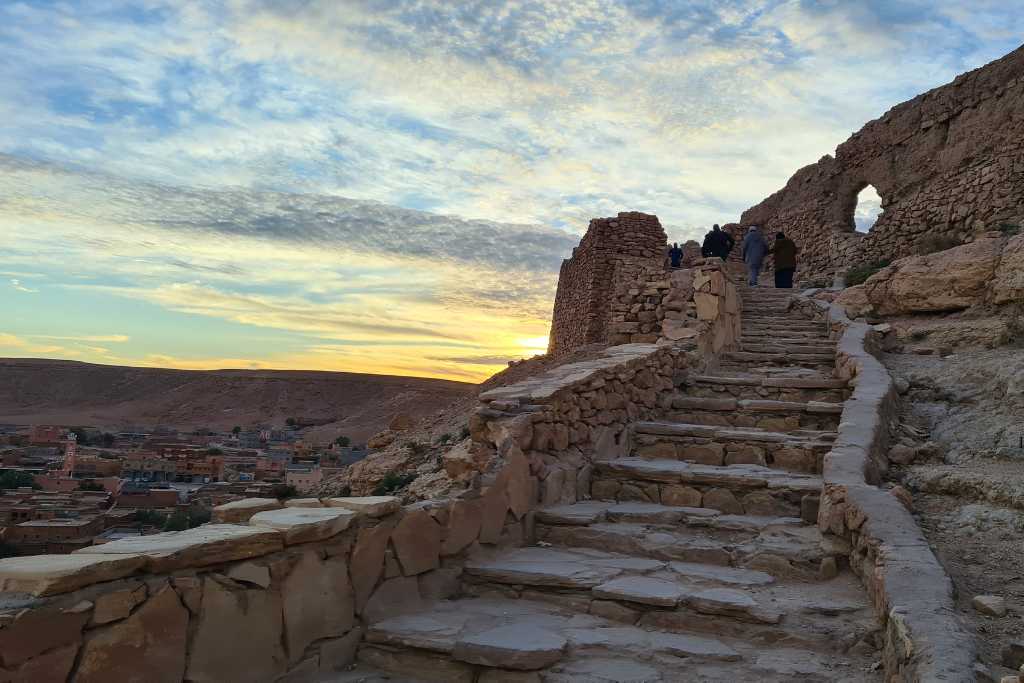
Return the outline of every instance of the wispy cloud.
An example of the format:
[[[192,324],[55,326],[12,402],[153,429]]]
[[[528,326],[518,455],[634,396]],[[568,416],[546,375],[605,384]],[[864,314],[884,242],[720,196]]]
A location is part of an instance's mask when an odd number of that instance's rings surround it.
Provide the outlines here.
[[[30,288],[22,284],[21,280],[18,278],[11,278],[10,283],[13,288],[18,291],[28,293],[38,293],[39,289]]]

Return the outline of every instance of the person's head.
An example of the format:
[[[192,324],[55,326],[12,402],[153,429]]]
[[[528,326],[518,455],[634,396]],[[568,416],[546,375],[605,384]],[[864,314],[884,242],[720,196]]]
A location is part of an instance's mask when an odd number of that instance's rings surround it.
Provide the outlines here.
[[[713,227],[713,231],[717,232],[720,231],[720,227],[718,224],[714,224]]]
[[[748,229],[752,232],[758,232],[759,229],[757,225],[751,225]]]
[[[778,239],[786,239],[786,237],[784,233],[780,231],[776,233],[775,238]]]
[[[673,243],[673,248],[678,248],[678,243]]]

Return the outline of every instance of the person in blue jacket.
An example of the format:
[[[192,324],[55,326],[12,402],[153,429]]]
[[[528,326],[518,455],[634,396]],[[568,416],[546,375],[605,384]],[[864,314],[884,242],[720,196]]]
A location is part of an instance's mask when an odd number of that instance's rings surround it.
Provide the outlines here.
[[[747,266],[749,274],[749,278],[748,282],[750,286],[756,287],[765,256],[768,251],[768,246],[757,225],[750,227],[741,245],[743,259]]]

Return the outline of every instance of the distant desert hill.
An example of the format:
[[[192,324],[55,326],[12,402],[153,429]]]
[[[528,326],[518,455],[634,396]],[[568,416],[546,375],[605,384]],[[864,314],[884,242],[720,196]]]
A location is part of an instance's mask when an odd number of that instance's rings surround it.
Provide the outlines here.
[[[0,423],[90,425],[113,431],[137,427],[150,428],[159,425],[181,428],[207,427],[225,431],[236,425],[247,427],[265,423],[283,425],[288,416],[330,423],[315,430],[322,435],[344,434],[358,442],[385,428],[391,417],[402,412],[417,418],[431,416],[455,403],[469,400],[477,390],[477,385],[444,380],[336,372],[257,370],[229,370],[201,371],[100,365],[64,360],[0,358]]]

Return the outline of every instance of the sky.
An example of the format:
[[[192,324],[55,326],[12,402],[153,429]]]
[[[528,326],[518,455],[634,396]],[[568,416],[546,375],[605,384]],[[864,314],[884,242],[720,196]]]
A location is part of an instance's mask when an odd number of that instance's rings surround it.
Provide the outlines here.
[[[397,374],[475,381],[545,348],[559,265],[577,243],[591,218],[633,209],[658,214],[672,241],[700,237],[712,222],[729,222],[895,104],[1013,50],[1024,33],[1024,7],[1001,0],[662,1],[300,0],[5,2],[0,13],[0,356],[64,358],[103,363],[191,368],[293,368]],[[871,219],[867,204],[856,213],[861,230]]]

